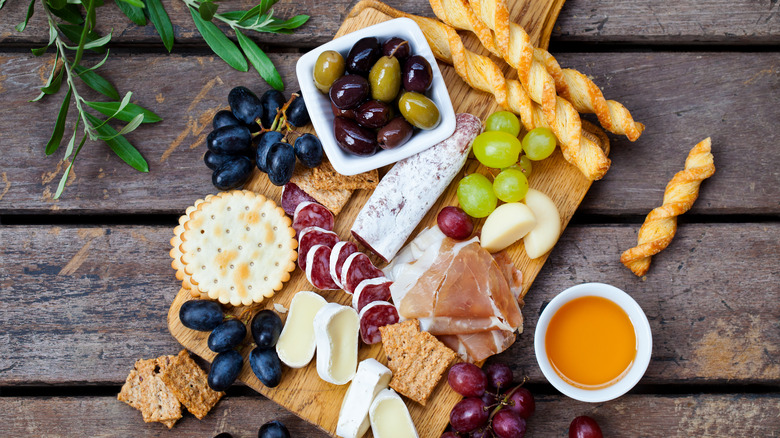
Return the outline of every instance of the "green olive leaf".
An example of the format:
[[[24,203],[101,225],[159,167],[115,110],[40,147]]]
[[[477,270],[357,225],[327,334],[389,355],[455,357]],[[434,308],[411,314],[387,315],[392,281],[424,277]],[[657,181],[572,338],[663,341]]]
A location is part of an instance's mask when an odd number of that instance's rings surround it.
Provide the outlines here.
[[[165,47],[169,53],[172,49],[174,41],[174,35],[173,26],[168,15],[163,6],[160,0],[144,0],[146,6],[145,11],[160,36]]]
[[[61,105],[58,116],[55,123],[55,126],[50,138],[45,147],[45,152],[47,156],[52,154],[59,148],[63,135],[68,112],[72,94],[72,88],[69,87]]]
[[[207,21],[211,21],[215,14],[218,9],[218,5],[209,1],[205,1],[199,5],[198,10],[200,14],[201,18]]]
[[[239,49],[217,26],[210,22],[202,19],[199,14],[194,8],[189,7],[191,14],[197,28],[210,48],[221,58],[232,67],[237,70],[244,72],[248,71],[248,67],[247,60]]]
[[[59,71],[53,81],[40,89],[43,94],[49,95],[57,93],[61,87],[62,79],[64,75],[64,68],[59,70]]]
[[[117,3],[124,3],[137,8],[143,8],[145,7],[144,3],[140,0],[117,0]]]
[[[80,117],[77,117],[73,130],[73,133],[68,143],[65,154],[62,160],[66,160],[71,156],[75,144],[75,140],[78,133],[78,128],[81,120]]]
[[[268,56],[248,37],[236,29],[236,35],[240,46],[247,58],[265,81],[275,89],[279,91],[284,91],[284,85],[281,76]]]
[[[81,15],[81,11],[77,5],[73,4],[67,4],[64,8],[60,9],[56,9],[50,10],[54,15],[62,19],[67,22],[72,24],[79,25],[84,23],[83,17]]]
[[[81,79],[85,84],[94,90],[114,100],[119,100],[120,96],[118,92],[111,83],[93,71],[80,66],[74,67],[74,71]]]
[[[112,116],[119,120],[129,122],[139,115],[144,115],[143,123],[155,123],[163,120],[160,116],[149,110],[133,103],[129,103],[120,110],[119,111],[120,102],[93,102],[85,101],[86,104],[97,111],[107,116]]]
[[[147,23],[146,17],[143,8],[146,6],[139,0],[138,5],[132,4],[130,2],[122,0],[115,0],[115,2],[119,8],[131,21],[137,25],[141,26],[145,26]]]
[[[34,9],[35,1],[37,0],[31,0],[31,1],[28,6],[28,8],[25,19],[23,22],[15,26],[15,29],[19,32],[23,32],[25,29],[31,17],[32,17],[34,13]]]
[[[104,140],[110,149],[126,163],[135,169],[141,172],[149,172],[149,165],[140,153],[126,138],[121,135],[113,136],[118,133],[114,128],[107,124],[103,125],[100,119],[88,113],[84,113],[87,119],[100,136],[105,137],[113,137],[109,140]]]
[[[51,9],[61,9],[67,5],[67,0],[47,0],[46,2]]]
[[[277,32],[283,30],[291,30],[296,29],[304,24],[311,18],[307,15],[298,15],[286,20],[282,21],[275,18],[273,20],[274,22],[265,26],[265,30],[269,32]]]
[[[71,161],[60,181],[57,189],[53,198],[58,200],[63,191],[68,178],[77,157],[82,148],[86,141],[87,137],[88,136],[84,135],[78,147],[75,152]],[[75,138],[75,130],[73,138]]]

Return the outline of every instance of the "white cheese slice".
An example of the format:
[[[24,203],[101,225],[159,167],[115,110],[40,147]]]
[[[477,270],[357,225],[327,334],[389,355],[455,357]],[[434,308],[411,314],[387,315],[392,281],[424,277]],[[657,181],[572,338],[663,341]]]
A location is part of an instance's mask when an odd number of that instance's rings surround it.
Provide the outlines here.
[[[406,405],[398,394],[391,389],[385,389],[378,393],[371,405],[369,412],[370,422],[373,436],[376,438],[419,438],[412,419],[409,413]]]
[[[533,212],[536,218],[536,225],[524,238],[524,244],[527,255],[532,259],[538,258],[551,250],[556,243],[561,233],[561,217],[555,204],[546,194],[534,189],[529,189],[524,202]]]
[[[316,363],[317,372],[321,379],[333,384],[340,385],[348,383],[356,373],[358,350],[359,318],[357,312],[350,307],[334,303],[326,303],[317,313],[314,318],[314,327],[317,352]]]
[[[482,248],[492,253],[500,251],[522,238],[536,226],[537,220],[533,212],[527,205],[515,202],[503,204],[495,209],[488,217],[483,225],[480,239]]]
[[[300,368],[305,366],[312,360],[316,348],[313,318],[317,313],[327,302],[324,298],[315,292],[307,291],[301,291],[295,294],[291,302],[288,316],[275,348],[280,360],[286,365],[292,368]]]
[[[345,395],[339,415],[336,432],[337,436],[343,438],[359,438],[363,436],[370,426],[369,417],[369,409],[374,398],[381,390],[386,389],[392,376],[392,371],[371,357],[362,361],[358,366],[357,372]]]

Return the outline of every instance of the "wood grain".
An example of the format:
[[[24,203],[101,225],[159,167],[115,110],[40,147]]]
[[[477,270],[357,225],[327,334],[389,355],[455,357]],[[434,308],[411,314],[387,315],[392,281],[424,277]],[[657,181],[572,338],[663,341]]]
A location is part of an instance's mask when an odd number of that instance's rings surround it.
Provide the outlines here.
[[[626,44],[776,44],[780,29],[780,4],[769,0],[712,0],[708,1],[682,0],[669,4],[651,0],[569,0],[562,10],[553,32],[553,51],[557,42],[606,42]],[[279,17],[287,17],[304,12],[312,16],[311,21],[291,35],[261,34],[251,35],[259,43],[273,47],[313,47],[330,40],[353,4],[354,0],[339,0],[328,2],[309,0],[281,0],[275,8]],[[100,25],[97,32],[104,34],[114,27],[114,43],[150,46],[165,51],[152,25],[140,27],[131,23],[111,1],[98,10]],[[24,19],[28,2],[10,1],[3,9],[3,19],[0,23],[0,45],[43,45],[49,38],[41,12],[37,10],[26,31],[21,34],[12,28]],[[175,39],[174,54],[184,47],[205,46],[182,2],[178,0],[164,0],[163,3],[174,25]],[[387,4],[415,15],[434,16],[426,0],[389,0]],[[248,9],[258,2],[251,0],[233,0],[221,4],[221,10]]]
[[[635,143],[613,136],[610,157],[614,164],[603,180],[595,183],[577,212],[584,214],[643,216],[661,201],[664,187],[673,174],[682,168],[687,151],[705,136],[712,136],[717,174],[703,185],[701,196],[689,214],[780,214],[780,176],[774,164],[780,157],[775,141],[776,123],[780,118],[780,63],[774,53],[569,53],[558,57],[562,65],[580,69],[603,88],[605,96],[623,102],[648,128]],[[120,87],[120,92],[134,91],[134,101],[155,110],[165,121],[143,126],[128,136],[150,162],[151,173],[141,174],[128,167],[101,144],[88,143],[83,150],[63,197],[55,202],[52,197],[65,166],[57,164],[64,151],[47,158],[43,153],[61,97],[55,96],[38,103],[27,103],[46,80],[41,58],[20,54],[0,55],[0,89],[5,103],[0,120],[4,159],[0,163],[0,214],[67,212],[109,214],[142,213],[178,214],[194,200],[187,194],[211,192],[210,173],[201,160],[212,113],[227,105],[227,94],[232,87],[245,84],[259,93],[268,88],[252,73],[241,73],[228,69],[220,58],[144,55],[112,56],[100,72]],[[290,91],[297,89],[294,70],[297,54],[272,54]],[[149,88],[149,82],[161,85]]]
[[[780,385],[780,309],[772,304],[780,299],[777,237],[780,232],[780,223],[756,224],[693,224],[683,221],[671,246],[657,256],[645,280],[635,278],[618,260],[621,252],[635,243],[638,226],[569,226],[528,293],[523,313],[525,331],[512,348],[498,359],[513,367],[517,378],[526,373],[534,384],[544,382],[533,354],[533,328],[543,307],[557,293],[578,283],[594,281],[607,282],[630,293],[649,316],[654,342],[653,357],[642,384],[661,385],[722,384],[737,392],[745,384]],[[105,228],[0,226],[0,306],[4,323],[0,344],[5,347],[0,358],[0,386],[39,385],[121,385],[136,359],[176,353],[180,347],[170,335],[165,322],[168,308],[178,289],[168,254],[171,227],[126,226]]]
[[[577,415],[588,415],[596,419],[605,435],[611,437],[667,437],[672,438],[703,437],[777,437],[780,423],[777,413],[780,408],[780,395],[774,393],[758,395],[628,395],[606,403],[590,404],[579,402],[560,396],[536,396],[536,413],[528,421],[527,437],[566,437],[569,424]],[[224,397],[208,416],[199,421],[188,413],[171,431],[158,423],[145,424],[137,411],[111,397],[68,397],[48,398],[0,397],[0,436],[45,436],[53,438],[76,436],[102,437],[129,436],[141,438],[163,437],[210,437],[222,432],[229,432],[235,437],[254,437],[262,423],[275,419],[282,421],[294,437],[323,438],[327,435],[262,397]]]

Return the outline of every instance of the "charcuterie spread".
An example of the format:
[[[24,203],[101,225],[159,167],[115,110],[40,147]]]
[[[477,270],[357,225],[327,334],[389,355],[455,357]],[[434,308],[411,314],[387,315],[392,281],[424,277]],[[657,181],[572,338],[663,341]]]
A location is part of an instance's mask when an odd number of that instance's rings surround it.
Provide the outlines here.
[[[258,97],[249,87],[235,87],[228,96],[229,109],[216,114],[204,159],[219,193],[196,201],[180,219],[171,242],[172,265],[183,290],[170,310],[171,326],[175,336],[213,361],[206,380],[211,391],[225,391],[237,378],[339,438],[376,437],[522,437],[536,407],[532,394],[500,360],[481,369],[486,360],[507,350],[523,332],[523,298],[591,182],[602,178],[610,167],[608,140],[598,128],[581,121],[578,112],[595,113],[604,129],[635,141],[645,129],[620,102],[606,100],[592,81],[577,71],[562,68],[547,51],[534,47],[526,31],[510,20],[504,0],[457,2],[430,0],[436,19],[416,16],[367,0],[348,19],[340,38],[301,57],[297,72],[302,91],[287,97],[273,89]],[[642,276],[651,256],[667,245],[674,233],[674,217],[691,207],[701,181],[714,172],[708,140],[692,150],[684,170],[669,183],[663,206],[651,213],[639,233],[639,247],[626,251],[621,261]],[[602,388],[625,381],[641,349],[623,348],[613,370],[578,374],[578,358],[564,347],[584,316],[570,325],[560,316],[548,325],[549,361],[559,375],[590,391],[594,374]],[[467,49],[456,29],[474,32],[485,49],[517,71],[518,80],[505,77],[497,61]],[[353,35],[346,32],[399,16],[398,26],[414,26],[425,38],[417,41],[387,26],[365,28]],[[455,86],[460,94],[487,97],[471,109],[434,94]],[[376,164],[372,157],[392,157],[449,125],[447,134],[393,161]],[[142,411],[145,420],[169,423],[182,414],[173,407],[170,412]],[[667,205],[678,205],[682,185],[688,197],[686,207],[669,215]],[[450,66],[444,79],[432,57]],[[615,315],[625,308],[603,296]],[[630,344],[631,336],[600,336]],[[673,230],[657,237],[658,228]],[[580,423],[594,430],[586,417]]]

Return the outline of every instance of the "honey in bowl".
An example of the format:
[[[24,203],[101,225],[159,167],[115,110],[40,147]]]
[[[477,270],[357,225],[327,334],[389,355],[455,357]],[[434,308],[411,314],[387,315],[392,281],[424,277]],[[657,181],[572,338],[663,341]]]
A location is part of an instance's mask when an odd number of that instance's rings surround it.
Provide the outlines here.
[[[625,311],[615,303],[605,298],[594,296],[585,296],[571,301],[563,305],[551,318],[545,336],[545,349],[551,365],[557,374],[567,383],[585,389],[600,389],[611,385],[621,379],[629,370],[636,356],[637,350],[634,326]]]

